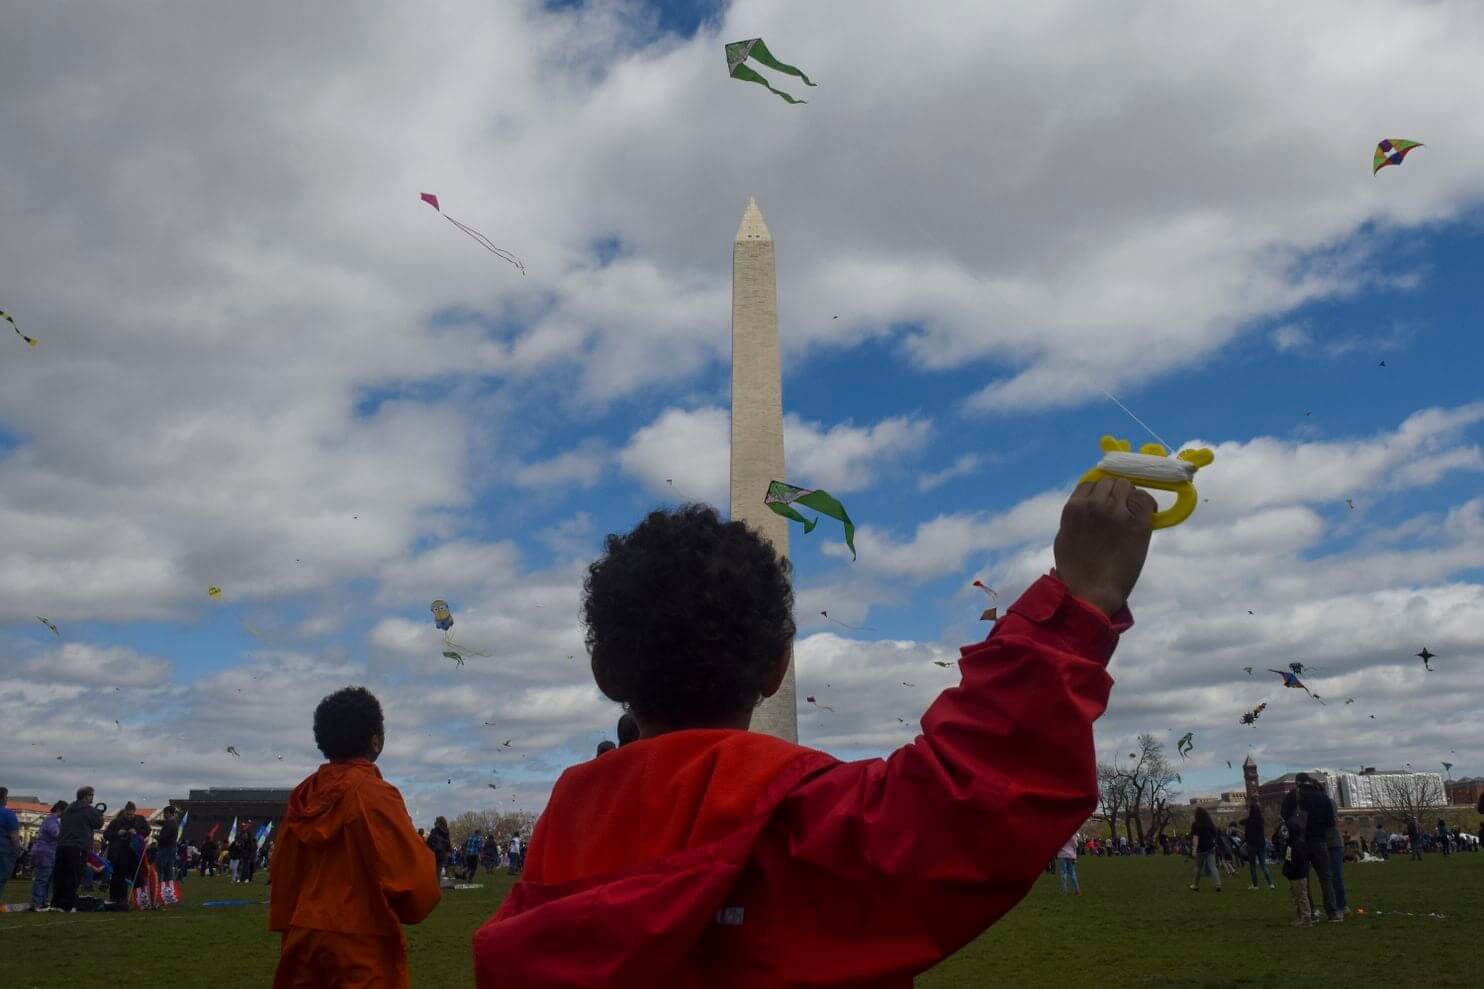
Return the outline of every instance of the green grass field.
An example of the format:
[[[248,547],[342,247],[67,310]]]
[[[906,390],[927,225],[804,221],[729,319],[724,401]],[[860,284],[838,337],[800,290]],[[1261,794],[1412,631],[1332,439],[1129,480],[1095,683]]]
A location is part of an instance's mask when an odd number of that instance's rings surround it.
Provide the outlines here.
[[[1079,898],[1060,896],[1055,879],[1046,875],[1021,905],[983,936],[918,980],[921,987],[1254,985],[1455,986],[1480,984],[1476,944],[1484,924],[1484,853],[1413,863],[1399,857],[1384,865],[1346,866],[1351,909],[1365,908],[1342,924],[1292,929],[1287,890],[1249,892],[1245,872],[1226,880],[1224,892],[1189,892],[1189,864],[1178,858],[1085,859],[1078,865],[1085,894]],[[192,879],[186,887],[187,906],[158,914],[0,914],[0,973],[13,989],[138,980],[183,987],[265,986],[270,983],[277,952],[277,937],[267,932],[265,906],[209,911],[198,906],[204,899],[265,898],[266,886],[234,887],[222,879]],[[470,934],[493,912],[513,880],[498,872],[480,890],[449,892],[428,922],[408,930],[414,986],[471,986]],[[1444,919],[1392,915],[1393,911],[1446,914]],[[22,892],[12,883],[5,898],[19,900]]]

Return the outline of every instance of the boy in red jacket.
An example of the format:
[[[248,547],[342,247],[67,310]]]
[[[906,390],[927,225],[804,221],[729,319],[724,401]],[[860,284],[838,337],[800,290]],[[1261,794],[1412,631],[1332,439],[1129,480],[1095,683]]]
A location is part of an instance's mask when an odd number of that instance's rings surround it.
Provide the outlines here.
[[[641,739],[563,773],[532,836],[523,880],[473,939],[479,986],[901,986],[981,933],[1025,896],[1047,862],[1097,805],[1092,723],[1103,712],[1112,682],[1104,668],[1129,618],[1124,605],[1147,555],[1155,502],[1123,479],[1079,486],[1065,508],[1055,546],[1056,569],[1026,591],[983,643],[962,649],[961,684],[942,693],[922,719],[923,734],[885,759],[845,763],[821,752],[747,730],[753,708],[782,684],[795,631],[787,565],[759,535],[701,505],[654,512],[629,534],[610,537],[588,576],[584,606],[593,673],[600,689],[635,716]]]

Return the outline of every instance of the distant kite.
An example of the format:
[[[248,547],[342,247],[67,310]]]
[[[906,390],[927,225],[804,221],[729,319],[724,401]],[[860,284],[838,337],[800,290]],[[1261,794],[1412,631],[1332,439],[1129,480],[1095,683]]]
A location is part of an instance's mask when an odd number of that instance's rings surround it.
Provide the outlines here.
[[[905,687],[914,688],[915,684],[904,681],[900,684]]]
[[[1431,673],[1430,660],[1436,658],[1435,654],[1430,653],[1425,646],[1424,649],[1416,655],[1423,661],[1425,670]]]
[[[1442,762],[1441,764],[1445,769],[1445,773],[1451,773],[1451,769],[1454,764],[1447,762]]]
[[[220,600],[223,593],[221,587],[214,585],[210,585],[207,590],[208,597],[214,600]]]
[[[819,521],[807,519],[794,508],[793,504],[799,504],[841,522],[844,529],[844,537],[854,559],[856,555],[854,540],[855,526],[842,504],[826,491],[815,489],[805,489],[776,480],[771,482],[765,495],[764,504],[776,514],[802,524],[806,534],[812,532]]]
[[[954,662],[937,660],[933,661],[934,665],[944,668],[949,668],[956,664]]]
[[[34,348],[38,345],[38,341],[20,331],[17,323],[10,314],[0,309],[0,317],[11,323],[14,330],[17,335],[30,346]]]
[[[450,216],[442,213],[438,198],[435,194],[421,192],[420,197],[422,201],[434,208],[443,218],[465,233],[490,252],[516,267],[522,274],[526,275],[526,269],[522,261],[514,255],[494,245],[485,235]]]
[[[1317,674],[1321,672],[1318,668],[1311,666],[1307,666],[1303,662],[1294,661],[1289,664],[1289,670],[1298,676],[1303,676],[1309,674]]]
[[[856,630],[869,630],[869,627],[854,626],[838,620],[828,615],[827,611],[821,610],[820,615],[827,620],[847,629]]]
[[[819,704],[814,696],[815,695],[806,695],[806,702],[814,705],[828,711],[834,713],[834,708],[826,705]]]
[[[236,757],[240,758],[240,753],[236,750],[234,746],[230,745],[226,747],[225,751],[230,754]]]
[[[998,596],[996,591],[981,581],[977,579],[971,585],[977,587],[984,591],[990,597],[991,601],[997,604]],[[980,621],[997,621],[997,607],[993,605],[982,612]]]
[[[1239,722],[1244,725],[1254,726],[1267,705],[1264,701],[1251,711],[1244,713]]]
[[[1408,153],[1416,148],[1425,146],[1418,142],[1401,139],[1382,139],[1378,144],[1373,156],[1373,177],[1382,168],[1389,166],[1400,166]]]
[[[791,104],[807,103],[771,86],[767,79],[745,64],[750,59],[764,66],[801,79],[805,85],[812,87],[816,86],[801,69],[776,60],[760,37],[748,40],[725,44],[725,51],[729,77],[759,84]]]
[[[1177,743],[1177,749],[1182,758],[1186,758],[1189,752],[1193,750],[1193,732],[1186,732]]]
[[[1293,689],[1300,689],[1323,705],[1323,700],[1312,692],[1293,672],[1269,668],[1269,672],[1277,673],[1283,680],[1283,687]]]
[[[1247,666],[1243,668],[1247,675],[1251,676],[1253,674],[1254,668],[1253,666]]]
[[[490,654],[463,646],[455,641],[451,630],[454,624],[454,620],[447,602],[441,599],[436,599],[431,602],[430,609],[433,615],[435,627],[443,631],[444,657],[453,660],[462,668],[465,658],[476,656],[488,658]]]
[[[37,616],[37,619],[52,631],[54,635],[59,636],[59,631],[56,625],[43,616]]]

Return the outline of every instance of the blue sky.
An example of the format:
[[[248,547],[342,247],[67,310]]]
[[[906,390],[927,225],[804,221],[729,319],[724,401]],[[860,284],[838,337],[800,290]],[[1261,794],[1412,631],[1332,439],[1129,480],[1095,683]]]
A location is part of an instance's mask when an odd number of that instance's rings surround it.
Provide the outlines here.
[[[869,2],[851,22],[781,3],[472,5],[427,24],[404,14],[212,17],[89,21],[96,57],[73,59],[75,20],[39,11],[23,31],[58,58],[38,62],[0,38],[0,119],[17,139],[0,159],[1,303],[42,346],[6,348],[0,385],[0,717],[21,741],[0,754],[0,781],[46,796],[92,781],[105,799],[158,800],[204,784],[292,784],[317,762],[307,720],[317,697],[348,681],[381,693],[392,725],[384,765],[419,817],[493,803],[539,810],[556,774],[610,734],[617,713],[586,677],[576,610],[582,569],[603,539],[661,501],[725,498],[730,243],[747,196],[756,194],[777,242],[790,475],[838,493],[862,529],[853,564],[830,524],[791,540],[799,598],[798,687],[837,709],[801,711],[801,740],[850,758],[887,752],[952,676],[930,664],[983,633],[975,576],[1000,588],[1002,606],[1046,568],[1060,499],[1096,458],[1099,435],[1149,438],[1100,391],[1108,389],[1172,444],[1212,446],[1195,518],[1156,538],[1097,739],[1108,756],[1146,729],[1170,740],[1195,730],[1186,794],[1235,788],[1248,750],[1269,775],[1296,767],[1455,762],[1454,774],[1484,772],[1484,749],[1466,732],[1484,708],[1484,502],[1477,275],[1484,261],[1484,133],[1459,93],[1479,90],[1484,16],[1467,4],[1243,8],[1216,33],[1197,15],[1150,3],[1125,18],[1050,3],[1039,16],[967,6],[928,17]],[[758,35],[820,82],[796,108],[721,71],[722,43]],[[1303,658],[1322,669],[1315,689],[1357,702],[1320,707],[1241,672]],[[426,606],[436,596],[453,604],[460,641],[490,653],[457,670],[442,657]],[[416,199],[422,191],[526,260],[524,277],[453,230]],[[1370,152],[1382,135],[1425,141],[1403,166],[1370,175]],[[1417,69],[1384,79],[1354,73],[1383,54]],[[1271,706],[1257,731],[1236,718],[1264,698]],[[1441,657],[1430,675],[1411,657],[1424,643]],[[505,38],[491,60],[477,36]],[[864,631],[824,623],[821,608]]]

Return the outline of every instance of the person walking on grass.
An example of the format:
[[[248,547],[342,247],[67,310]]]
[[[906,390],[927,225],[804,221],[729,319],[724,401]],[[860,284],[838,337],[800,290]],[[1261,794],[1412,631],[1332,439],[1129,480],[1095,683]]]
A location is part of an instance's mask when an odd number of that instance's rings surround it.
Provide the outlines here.
[[[433,854],[436,873],[437,877],[441,880],[443,876],[448,857],[452,849],[452,845],[448,823],[442,815],[435,819],[435,823],[424,842]]]
[[[1417,819],[1414,817],[1408,820],[1406,831],[1409,843],[1410,859],[1414,861],[1423,861],[1423,851],[1422,834]]]
[[[1066,894],[1070,885],[1071,890],[1074,895],[1080,896],[1081,892],[1076,867],[1078,855],[1077,850],[1077,836],[1075,832],[1067,841],[1058,852],[1056,857],[1059,870],[1060,893]]]
[[[476,829],[469,836],[464,843],[462,855],[463,869],[464,882],[472,882],[477,876],[480,857],[484,843],[484,835]]]
[[[1248,815],[1241,823],[1246,846],[1251,883],[1248,890],[1258,890],[1258,869],[1260,868],[1270,890],[1276,888],[1268,868],[1266,853],[1266,844],[1267,838],[1263,813],[1259,803],[1256,799],[1249,801]]]
[[[1093,724],[1105,709],[1112,683],[1105,666],[1131,618],[1125,606],[1148,552],[1155,502],[1123,479],[1080,484],[1065,507],[1055,545],[1056,566],[1010,606],[985,642],[963,648],[959,684],[943,691],[921,719],[922,734],[887,757],[849,762],[748,728],[757,704],[783,687],[796,632],[789,565],[757,531],[699,504],[652,512],[629,533],[610,536],[585,581],[583,608],[592,672],[600,691],[635,715],[641,739],[563,772],[531,837],[523,878],[473,938],[477,986],[702,985],[712,988],[793,985],[900,987],[977,937],[1025,897],[1045,864],[1098,806]]]
[[[1220,892],[1222,888],[1220,873],[1216,866],[1216,852],[1217,832],[1212,818],[1204,807],[1196,807],[1191,830],[1192,854],[1196,863],[1193,881],[1189,888],[1195,892],[1199,892],[1199,884],[1203,874],[1208,871],[1214,882],[1216,891]]]
[[[294,789],[274,849],[271,873],[275,881],[269,909],[269,930],[281,933],[280,955],[273,984],[276,989],[364,986],[397,989],[410,985],[404,925],[421,923],[442,899],[432,851],[418,837],[400,792],[384,780],[374,764],[384,746],[384,717],[378,699],[363,687],[347,687],[324,698],[315,710],[313,728],[316,743],[328,761]]]

